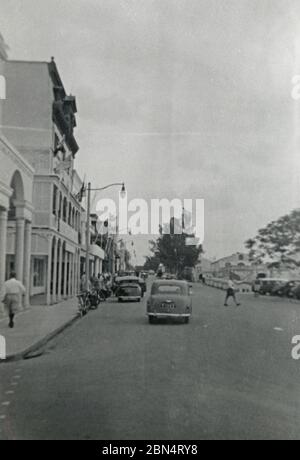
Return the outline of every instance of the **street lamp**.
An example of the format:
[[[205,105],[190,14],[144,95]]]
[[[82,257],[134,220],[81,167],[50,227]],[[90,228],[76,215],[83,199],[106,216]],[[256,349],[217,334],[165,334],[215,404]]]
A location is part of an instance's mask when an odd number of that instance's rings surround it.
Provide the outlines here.
[[[102,191],[112,187],[118,186],[122,186],[120,194],[122,198],[125,198],[126,194],[126,190],[124,181],[121,183],[113,183],[100,188],[91,188],[91,183],[88,183],[87,190],[87,212],[86,235],[86,289],[88,292],[89,288],[90,270],[89,263],[90,259],[89,255],[90,249],[90,222],[91,200],[91,191]]]

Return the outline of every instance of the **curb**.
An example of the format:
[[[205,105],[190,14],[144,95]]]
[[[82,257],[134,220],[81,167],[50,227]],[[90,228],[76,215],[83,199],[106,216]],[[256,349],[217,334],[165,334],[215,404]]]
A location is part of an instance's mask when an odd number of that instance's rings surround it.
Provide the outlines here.
[[[5,359],[0,360],[0,364],[9,362],[13,362],[25,359],[29,354],[35,351],[44,346],[56,336],[63,332],[63,331],[69,327],[79,319],[80,319],[80,314],[78,313],[70,320],[69,320],[61,326],[51,332],[43,338],[34,343],[24,350],[7,356]]]

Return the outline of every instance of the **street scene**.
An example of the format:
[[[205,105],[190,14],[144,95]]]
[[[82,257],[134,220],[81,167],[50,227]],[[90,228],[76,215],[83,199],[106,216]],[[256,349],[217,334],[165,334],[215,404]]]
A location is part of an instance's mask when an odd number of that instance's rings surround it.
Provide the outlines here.
[[[0,440],[79,440],[130,441],[253,440],[300,439],[300,97],[300,6],[297,1],[259,0],[175,0],[45,0],[38,4],[33,0],[0,0]]]

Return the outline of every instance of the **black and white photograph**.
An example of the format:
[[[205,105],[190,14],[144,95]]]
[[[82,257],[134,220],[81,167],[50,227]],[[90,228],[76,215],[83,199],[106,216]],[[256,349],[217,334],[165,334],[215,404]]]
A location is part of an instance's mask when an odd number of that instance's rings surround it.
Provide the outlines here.
[[[97,457],[200,456],[200,442],[210,440],[300,440],[300,0],[0,0],[0,441],[97,441]]]

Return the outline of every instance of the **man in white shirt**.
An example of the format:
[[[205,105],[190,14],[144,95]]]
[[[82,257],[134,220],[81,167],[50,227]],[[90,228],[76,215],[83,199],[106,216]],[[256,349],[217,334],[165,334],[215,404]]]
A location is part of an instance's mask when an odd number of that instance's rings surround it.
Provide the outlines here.
[[[16,279],[16,275],[13,271],[10,275],[10,279],[4,283],[4,298],[3,302],[8,313],[9,319],[9,327],[12,328],[14,327],[14,319],[15,315],[19,309],[19,306],[21,301],[22,295],[24,295],[26,291],[22,283]]]
[[[232,297],[236,305],[236,306],[240,306],[240,302],[239,304],[236,298],[235,291],[235,285],[231,277],[230,277],[228,281],[227,288],[226,298],[225,301],[224,306],[228,306],[227,302],[230,297]]]

